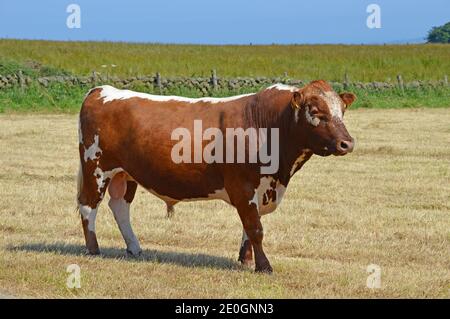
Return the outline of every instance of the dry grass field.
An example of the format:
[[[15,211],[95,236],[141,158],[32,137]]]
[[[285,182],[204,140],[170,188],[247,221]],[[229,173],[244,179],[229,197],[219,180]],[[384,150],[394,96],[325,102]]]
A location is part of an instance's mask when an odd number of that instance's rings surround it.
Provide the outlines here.
[[[28,115],[0,114],[0,293],[21,297],[149,297],[251,298],[358,297],[368,298],[389,297],[450,297],[450,109],[368,110],[349,110],[346,116],[347,127],[357,140],[355,152],[345,157],[312,158],[294,178],[279,209],[270,215],[263,217],[265,229],[265,249],[275,271],[273,275],[261,275],[239,265],[236,260],[241,237],[241,227],[236,211],[220,201],[179,204],[174,219],[167,220],[163,203],[142,189],[138,190],[132,209],[132,222],[144,251],[141,260],[125,258],[124,244],[111,212],[104,201],[98,214],[97,233],[103,254],[99,257],[84,256],[84,242],[79,217],[75,210],[76,174],[78,162],[77,145],[77,120],[75,115]],[[81,289],[71,290],[66,287],[67,265],[75,263],[81,267]],[[367,266],[372,263],[381,266],[381,289],[366,288]]]

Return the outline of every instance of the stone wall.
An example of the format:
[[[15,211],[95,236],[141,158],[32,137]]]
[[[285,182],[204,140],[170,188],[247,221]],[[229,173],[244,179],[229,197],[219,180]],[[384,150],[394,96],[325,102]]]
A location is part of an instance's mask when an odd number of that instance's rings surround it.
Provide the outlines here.
[[[259,89],[275,83],[280,83],[297,86],[303,86],[307,81],[282,77],[254,77],[218,78],[213,75],[211,78],[203,77],[171,77],[165,78],[158,75],[152,76],[136,76],[127,78],[109,77],[101,76],[94,72],[92,76],[58,76],[42,77],[34,79],[30,77],[19,74],[0,76],[0,89],[7,89],[15,86],[26,87],[33,83],[37,83],[43,87],[47,87],[53,83],[59,83],[70,86],[82,86],[93,87],[97,85],[108,84],[121,88],[144,87],[160,90],[163,92],[170,89],[184,87],[182,88],[195,89],[207,93],[215,89],[219,90],[224,89],[230,90],[249,89]],[[391,82],[331,82],[334,88],[338,90],[351,86],[356,88],[378,90],[398,88],[409,89],[448,87],[447,77],[439,81],[425,81],[419,80],[403,83],[401,77],[397,77],[397,81]]]

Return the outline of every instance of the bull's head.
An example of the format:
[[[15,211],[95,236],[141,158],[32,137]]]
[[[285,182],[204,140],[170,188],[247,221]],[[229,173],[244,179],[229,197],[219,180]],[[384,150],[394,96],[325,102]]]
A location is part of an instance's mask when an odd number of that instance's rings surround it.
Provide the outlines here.
[[[343,122],[343,116],[347,108],[353,103],[356,97],[353,93],[342,93],[338,95],[326,81],[314,81],[300,90],[294,93],[291,103],[296,112],[296,116],[297,124],[301,126],[304,133],[306,138],[305,142],[307,148],[311,149],[315,154],[323,156],[334,155],[344,155],[353,151],[354,144],[354,140],[348,132]]]

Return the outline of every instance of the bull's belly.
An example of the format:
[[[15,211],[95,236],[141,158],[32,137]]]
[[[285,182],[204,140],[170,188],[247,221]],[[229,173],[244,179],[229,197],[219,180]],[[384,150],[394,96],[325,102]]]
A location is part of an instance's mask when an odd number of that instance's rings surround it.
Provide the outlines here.
[[[222,200],[231,205],[230,199],[227,192],[224,188],[215,190],[213,192],[209,193],[204,196],[182,196],[178,198],[171,197],[169,194],[159,193],[153,189],[149,188],[146,188],[149,192],[164,201],[168,203],[187,202],[191,201],[214,200]]]
[[[275,187],[271,187],[269,180],[271,178],[264,177],[256,190],[255,188],[255,194],[252,200],[249,201],[249,204],[256,203],[259,215],[266,215],[275,211],[280,204],[286,189],[283,185],[278,182]],[[187,202],[191,201],[214,200],[222,200],[231,205],[229,195],[225,189],[218,189],[204,196],[198,197],[193,197],[173,198],[167,195],[159,193],[152,189],[147,188],[148,191],[157,197],[168,203]]]
[[[134,176],[121,168],[106,173],[111,173],[110,179],[115,173],[123,171],[128,174],[130,180],[134,181],[155,196],[168,203],[174,204],[180,202],[198,201],[207,200],[222,200],[231,205],[229,196],[225,188],[218,182],[208,182],[206,181],[200,182],[193,180],[190,185],[183,184],[182,180],[168,178],[164,180],[165,187],[161,187],[160,183],[149,183],[147,179],[140,176]],[[259,185],[255,188],[253,198],[248,201],[249,205],[255,204],[258,211],[259,215],[265,215],[273,212],[280,204],[286,190],[286,187],[277,180],[269,176],[265,176],[260,179]],[[163,189],[168,189],[173,190],[167,192]]]
[[[230,199],[224,187],[223,179],[219,171],[213,165],[195,164],[187,164],[181,163],[176,165],[168,164],[160,164],[169,161],[163,158],[160,153],[161,158],[156,161],[152,158],[147,160],[143,156],[135,157],[132,161],[124,162],[123,165],[125,172],[142,187],[157,197],[165,201],[174,203],[184,201],[193,201],[219,199],[229,203]],[[142,160],[134,160],[139,157]]]

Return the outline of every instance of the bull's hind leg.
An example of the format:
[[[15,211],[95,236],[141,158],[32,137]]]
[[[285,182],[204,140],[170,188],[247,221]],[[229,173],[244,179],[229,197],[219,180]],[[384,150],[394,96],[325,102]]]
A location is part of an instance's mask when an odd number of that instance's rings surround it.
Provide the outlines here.
[[[87,250],[89,254],[96,255],[100,253],[95,230],[96,217],[98,208],[103,198],[109,180],[102,181],[99,185],[99,179],[95,176],[96,168],[93,162],[88,162],[81,166],[78,176],[78,202],[86,245]]]
[[[138,241],[132,229],[130,219],[130,205],[134,198],[137,187],[137,183],[133,181],[127,181],[128,175],[122,172],[115,175],[112,179],[108,189],[110,195],[109,206],[113,212],[114,216],[127,247],[127,253],[132,256],[140,256],[142,252]]]

